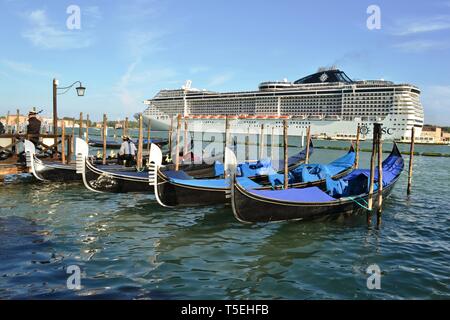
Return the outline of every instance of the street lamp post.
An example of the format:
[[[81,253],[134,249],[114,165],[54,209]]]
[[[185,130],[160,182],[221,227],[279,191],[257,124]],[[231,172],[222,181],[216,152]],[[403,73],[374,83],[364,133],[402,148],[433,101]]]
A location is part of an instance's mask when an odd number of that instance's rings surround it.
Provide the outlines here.
[[[57,154],[57,130],[58,126],[57,121],[58,121],[57,110],[57,95],[61,95],[66,93],[76,84],[80,84],[76,87],[77,95],[80,96],[84,96],[86,88],[81,85],[83,84],[79,81],[74,82],[74,83],[69,86],[65,87],[58,87],[59,83],[57,79],[53,79],[53,134],[55,135],[54,142],[54,154]],[[58,94],[58,90],[66,90],[63,92]]]

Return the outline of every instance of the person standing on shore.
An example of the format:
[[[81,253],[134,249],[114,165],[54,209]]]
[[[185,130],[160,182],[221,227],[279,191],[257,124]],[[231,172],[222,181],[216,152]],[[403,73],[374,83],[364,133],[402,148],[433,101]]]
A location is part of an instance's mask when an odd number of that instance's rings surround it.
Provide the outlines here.
[[[5,134],[5,127],[1,121],[0,122],[0,134]]]
[[[37,147],[37,146],[39,142],[39,137],[41,126],[41,121],[36,117],[37,113],[33,111],[30,111],[28,115],[28,117],[27,134],[32,135],[36,135],[29,138],[30,141]]]

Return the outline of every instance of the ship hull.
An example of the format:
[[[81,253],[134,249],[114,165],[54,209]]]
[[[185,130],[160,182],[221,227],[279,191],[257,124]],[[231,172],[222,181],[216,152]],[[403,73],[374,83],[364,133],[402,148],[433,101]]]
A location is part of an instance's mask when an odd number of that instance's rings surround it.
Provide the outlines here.
[[[347,121],[341,120],[337,121],[317,120],[297,120],[293,119],[289,121],[288,135],[293,136],[306,136],[306,128],[311,125],[311,134],[317,137],[344,140],[351,140],[356,138],[358,123],[362,126],[360,139],[371,139],[374,122],[368,121]],[[283,135],[282,124],[282,120],[258,119],[239,119],[231,122],[231,127],[230,129],[233,134],[259,134],[262,123],[265,127],[265,134],[270,135]],[[189,132],[225,133],[225,120],[221,119],[189,119]],[[396,122],[391,117],[387,117],[382,121],[383,135],[384,140],[394,140],[401,141],[410,135],[411,130],[400,130],[395,127]],[[159,117],[148,115],[144,115],[144,119],[147,124],[151,121],[151,126],[152,130],[161,131],[168,131],[170,128],[170,120],[165,116],[163,120]],[[416,135],[420,136],[422,127],[416,127]]]

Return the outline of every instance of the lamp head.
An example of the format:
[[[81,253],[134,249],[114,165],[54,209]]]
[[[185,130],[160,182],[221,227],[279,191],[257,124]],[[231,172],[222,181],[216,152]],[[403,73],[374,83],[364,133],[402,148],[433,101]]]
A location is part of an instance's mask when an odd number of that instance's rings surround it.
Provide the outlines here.
[[[81,82],[80,85],[81,86],[76,87],[77,95],[80,96],[84,96],[86,88],[82,86]]]

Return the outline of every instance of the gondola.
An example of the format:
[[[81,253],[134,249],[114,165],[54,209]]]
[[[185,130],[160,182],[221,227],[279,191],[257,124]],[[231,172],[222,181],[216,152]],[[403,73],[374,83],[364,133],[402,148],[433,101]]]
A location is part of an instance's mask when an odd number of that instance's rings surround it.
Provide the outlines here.
[[[124,193],[133,192],[154,192],[153,184],[149,186],[149,172],[145,171],[130,171],[110,170],[95,166],[88,160],[89,146],[84,140],[77,138],[77,146],[79,146],[79,152],[77,152],[77,171],[81,174],[84,185],[90,190],[96,192]],[[180,164],[179,171],[175,172],[175,164],[168,164],[164,167],[164,171],[171,172],[172,176],[182,179],[190,178],[203,179],[209,179],[214,178],[223,173],[223,169],[221,169],[221,165],[213,161],[217,156],[201,164]],[[162,164],[162,158],[159,160],[159,154],[163,157],[160,148],[156,145],[152,143],[150,153],[149,167],[152,171],[153,166],[152,162]],[[293,167],[296,167],[302,158],[301,154],[306,152],[303,151],[290,158]],[[311,145],[310,149],[312,153],[313,148]],[[223,158],[220,154],[218,157]]]
[[[245,223],[272,222],[290,220],[307,220],[322,217],[330,217],[345,214],[357,214],[367,210],[366,205],[369,197],[368,190],[370,174],[370,170],[364,169],[357,169],[337,180],[327,178],[325,188],[309,187],[300,189],[296,188],[291,188],[284,190],[261,190],[253,189],[241,184],[238,179],[232,179],[231,200],[233,213],[237,220]],[[395,142],[391,153],[383,162],[383,199],[388,197],[404,168],[404,161]],[[373,196],[374,204],[373,208],[377,208],[378,173],[374,177],[376,183]]]
[[[76,164],[63,164],[60,162],[54,161],[42,160],[37,157],[35,145],[30,140],[24,140],[24,148],[26,160],[26,164],[35,178],[40,181],[66,182],[75,181],[81,181],[82,179],[81,175],[76,172]],[[113,165],[109,165],[105,166],[98,166],[101,168],[112,170],[118,170],[124,167],[123,166]],[[76,153],[78,149],[78,146],[76,146]]]
[[[88,157],[89,153],[89,146],[84,140],[77,138],[76,143],[78,148],[77,155],[77,171],[80,175],[86,188],[95,192],[123,193],[134,192],[149,192],[153,193],[154,187],[149,185],[148,178],[149,174],[147,170],[139,171],[133,168],[118,170],[110,170],[106,167],[97,166],[92,164]],[[200,178],[208,178],[216,176],[215,164],[180,164],[180,168],[184,172],[189,172],[190,175]],[[162,163],[162,154],[160,149],[153,143],[150,150],[149,167],[153,166],[155,162],[160,166]],[[166,165],[169,169],[174,167],[174,163]]]
[[[40,181],[53,181],[57,182],[70,181],[77,181],[81,180],[81,176],[77,175],[74,165],[67,164],[63,164],[59,162],[51,161],[44,161],[40,159],[36,156],[36,151],[35,146],[32,142],[28,140],[24,140],[24,147],[27,167],[29,167],[31,172],[36,179]]]
[[[159,204],[165,207],[207,205],[220,204],[228,202],[226,194],[230,187],[229,179],[222,177],[211,179],[196,179],[185,172],[162,169],[158,169],[157,172],[152,172],[152,178],[155,188],[155,195]],[[259,188],[272,188],[268,183],[266,186],[260,184],[263,180],[267,180],[267,176],[271,173],[276,176],[280,175],[272,167],[269,161],[259,161],[257,162],[246,163],[239,164],[240,173],[240,177],[237,178],[240,182],[248,187]],[[289,169],[294,170],[300,168],[306,157],[306,151],[302,150],[301,152],[289,158]],[[349,165],[349,167],[353,166],[354,158]],[[311,144],[310,153],[314,150]],[[227,165],[227,161],[225,161],[225,166]]]

